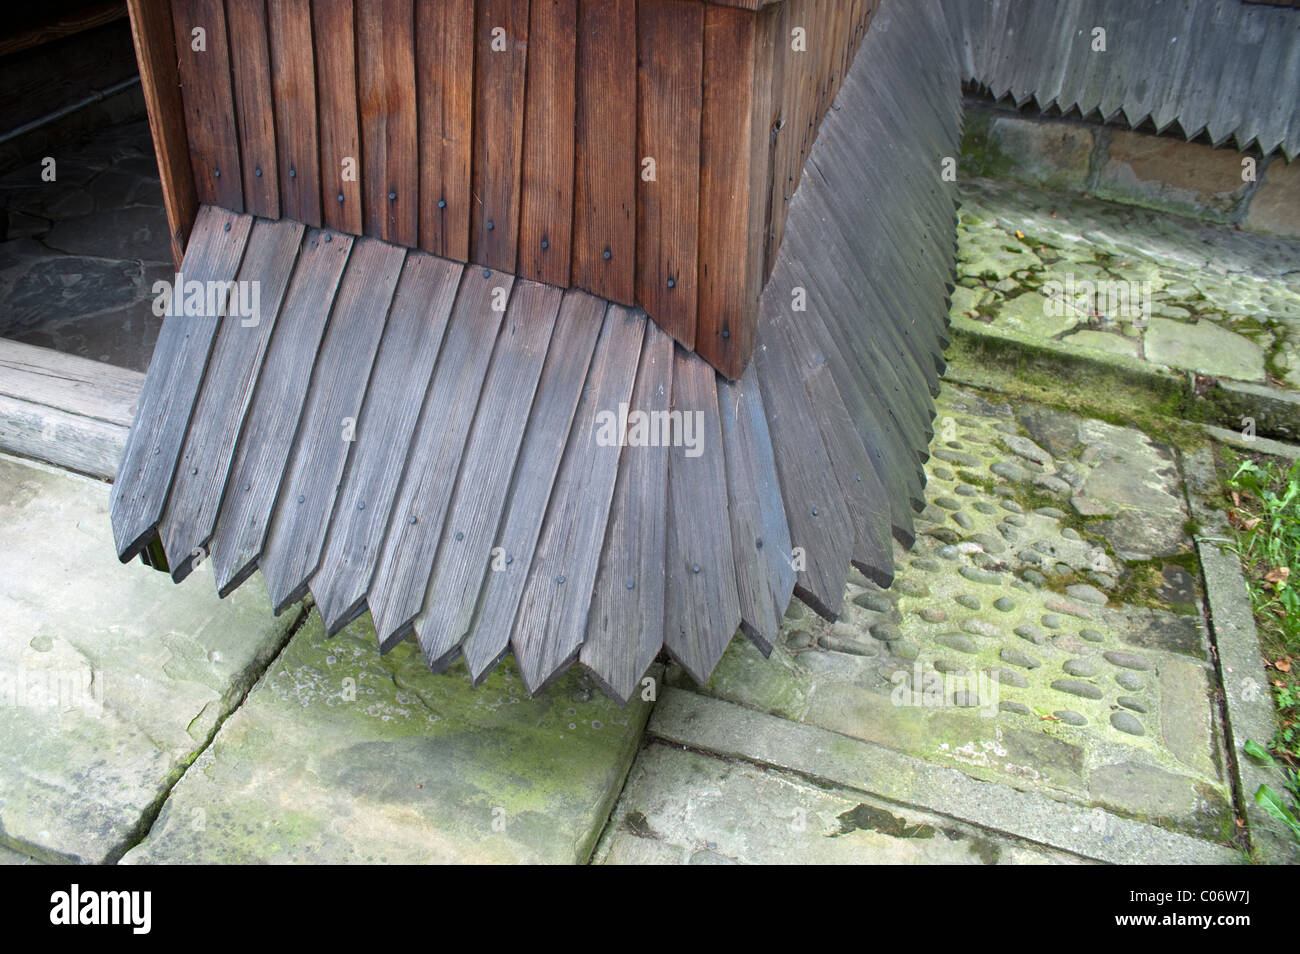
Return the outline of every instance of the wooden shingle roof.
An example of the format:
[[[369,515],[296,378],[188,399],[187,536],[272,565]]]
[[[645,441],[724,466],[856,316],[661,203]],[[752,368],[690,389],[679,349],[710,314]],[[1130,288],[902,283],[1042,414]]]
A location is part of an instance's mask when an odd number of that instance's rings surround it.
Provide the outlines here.
[[[384,648],[412,634],[436,670],[462,655],[476,680],[513,650],[529,691],[538,691],[574,661],[583,664],[617,699],[626,700],[662,648],[698,680],[707,679],[738,628],[769,652],[792,591],[825,616],[838,614],[850,563],[883,585],[893,578],[892,541],[912,543],[912,516],[920,507],[954,257],[953,194],[940,175],[943,157],[957,154],[961,83],[937,2],[926,0],[902,15],[886,2],[817,137],[760,308],[756,359],[732,382],[678,344],[638,309],[361,236],[202,206],[183,263],[185,281],[260,281],[260,319],[166,316],[113,494],[111,519],[123,561],[159,544],[177,581],[208,559],[224,595],[260,568],[277,611],[311,592],[331,633],[368,610]],[[623,414],[669,425],[675,445],[622,435]]]
[[[983,87],[996,99],[1010,98],[1019,107],[1032,102],[1038,109],[1093,116],[1137,128],[1149,123],[1159,132],[1177,131],[1190,141],[1204,134],[1217,147],[1232,140],[1241,151],[1256,145],[1265,156],[1277,150],[1294,160],[1300,144],[1300,11],[1270,2],[1230,0],[942,0],[958,48],[963,79]]]

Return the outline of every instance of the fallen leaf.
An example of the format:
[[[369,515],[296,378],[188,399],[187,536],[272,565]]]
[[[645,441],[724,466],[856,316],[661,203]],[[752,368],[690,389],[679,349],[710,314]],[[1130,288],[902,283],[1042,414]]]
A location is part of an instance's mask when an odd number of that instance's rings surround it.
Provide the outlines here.
[[[1284,658],[1276,661],[1274,665],[1276,669],[1284,673],[1289,673],[1291,670],[1291,663],[1289,659]]]
[[[1258,517],[1253,517],[1240,521],[1243,528],[1247,530],[1252,530],[1260,523],[1262,518]]]
[[[1272,584],[1282,584],[1286,583],[1289,577],[1290,567],[1277,567],[1269,571],[1263,578],[1264,582]]]

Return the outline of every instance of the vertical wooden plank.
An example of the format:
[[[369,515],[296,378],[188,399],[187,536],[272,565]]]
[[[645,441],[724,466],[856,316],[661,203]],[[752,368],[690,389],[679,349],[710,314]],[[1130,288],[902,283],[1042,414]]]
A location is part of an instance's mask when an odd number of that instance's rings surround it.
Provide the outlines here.
[[[313,39],[317,72],[317,89],[319,121],[320,170],[323,218],[326,226],[357,235],[363,230],[361,184],[364,168],[360,145],[356,75],[354,0],[316,0],[312,5]]]
[[[531,411],[502,522],[494,541],[505,559],[485,575],[477,614],[463,648],[466,664],[476,685],[508,651],[511,631],[569,435],[577,426],[574,422],[597,342],[604,329],[607,303],[583,292],[569,291],[563,299],[546,364]]]
[[[380,553],[368,599],[380,645],[388,648],[410,631],[411,623],[421,610],[465,447],[504,314],[492,305],[503,295],[508,299],[514,283],[513,276],[484,269],[465,269],[431,384],[423,394],[413,396],[424,404],[407,459],[407,468],[392,509],[395,517]]]
[[[773,28],[774,34],[771,81],[771,98],[769,130],[769,182],[765,223],[764,281],[769,277],[774,267],[784,229],[785,216],[790,196],[787,190],[793,187],[793,180],[787,172],[794,130],[792,123],[794,80],[791,43],[791,32],[797,0],[787,0],[778,10]]]
[[[852,558],[854,534],[850,516],[806,392],[796,370],[776,348],[760,348],[755,355],[755,368],[766,412],[792,546],[807,558],[796,576],[795,594],[824,618],[835,618],[842,608],[846,570]],[[775,299],[763,309],[784,308],[786,304]]]
[[[728,378],[737,378],[752,355],[756,339],[757,304],[762,285],[763,235],[769,133],[763,121],[771,93],[769,64],[776,16],[773,8],[757,14],[732,8],[707,6],[705,16],[703,111],[701,146],[699,299],[695,350]]]
[[[517,264],[517,244],[520,209],[520,184],[528,38],[528,3],[511,0],[479,0],[477,21],[476,44],[471,230],[471,260],[512,274]]]
[[[621,460],[598,573],[594,587],[580,659],[605,689],[622,703],[626,703],[662,647],[666,576],[665,571],[668,447],[659,441],[633,446],[630,440]],[[672,396],[673,338],[652,324],[647,326],[631,402],[631,412],[648,415],[651,423],[669,411]]]
[[[572,284],[605,298],[630,305],[635,297],[636,188],[639,164],[636,154],[636,0],[579,0],[578,55]]]
[[[644,168],[637,181],[636,298],[660,327],[689,349],[694,347],[696,329],[700,159],[704,17],[705,6],[693,0],[638,0],[638,46],[637,131],[639,160],[654,159],[654,180],[647,180]]]
[[[365,171],[362,179],[364,232],[396,244],[413,247],[418,243],[418,148],[416,136],[416,114],[414,18],[412,0],[366,0],[357,9],[357,50],[360,120]]]
[[[383,541],[393,516],[391,507],[401,480],[418,417],[455,299],[463,267],[431,255],[411,254],[406,257],[357,426],[352,459],[343,480],[318,570],[310,585],[328,635],[334,634],[363,611],[366,594]]]
[[[491,555],[530,414],[477,415],[466,446],[445,526],[452,532],[444,533],[424,599],[424,608],[413,624],[419,643],[431,667],[440,672],[455,658],[470,627],[477,599],[492,560]],[[516,409],[531,408],[535,400],[545,401],[554,388],[568,386],[575,392],[584,377],[591,350],[575,347],[570,332],[572,312],[566,312],[564,324],[556,328],[564,292],[552,287],[525,281],[518,284],[484,384],[481,401],[509,403]],[[560,337],[557,345],[551,332]]]
[[[226,482],[232,489],[222,501],[210,552],[218,594],[224,597],[234,590],[254,571],[265,544],[267,529],[330,313],[330,309],[352,249],[353,238],[329,232],[310,232],[305,238],[269,345]]]
[[[159,170],[174,265],[179,270],[198,207],[194,176],[190,162],[179,76],[175,33],[170,4],[165,0],[128,0],[132,36]]]
[[[468,260],[471,187],[472,110],[474,98],[475,0],[422,0],[416,5],[417,93],[420,169],[419,246],[443,257],[464,261]]]
[[[268,5],[270,46],[274,96],[281,207],[284,216],[315,226],[321,223],[319,161],[316,113],[315,68],[309,0],[275,0]]]
[[[173,0],[173,16],[189,150],[198,200],[239,212],[243,212],[243,196],[240,181],[238,137],[235,124],[225,12],[221,0]]]
[[[173,579],[179,583],[205,558],[239,435],[261,368],[262,362],[301,245],[303,226],[291,220],[270,221],[260,220],[254,223],[237,281],[260,287],[258,313],[227,316],[221,323],[173,480],[170,497],[158,529]]]
[[[276,614],[306,594],[308,582],[318,567],[333,510],[355,439],[355,430],[392,299],[405,259],[405,250],[370,239],[360,239],[354,247],[333,304],[332,312],[304,403],[259,564]]]
[[[522,679],[530,694],[538,692],[578,655],[583,640],[622,450],[620,442],[606,439],[605,413],[617,417],[633,390],[647,321],[643,313],[613,306],[607,312],[601,336],[591,364],[533,557],[510,639]]]
[[[675,441],[669,456],[666,572],[668,581],[664,614],[664,647],[697,683],[704,684],[725,651],[742,620],[733,551],[727,495],[728,489],[715,371],[695,355],[676,349],[673,376],[673,409],[682,415],[684,434],[687,420],[694,421],[694,448],[685,441]]]
[[[755,368],[752,363],[738,382],[718,384],[718,401],[727,472],[728,501],[742,630],[765,655],[771,652],[796,581],[791,558],[791,542],[776,470],[775,459]]]
[[[170,305],[158,338],[111,495],[111,517],[118,555],[125,563],[148,544],[162,516],[180,451],[194,408],[224,304],[224,299],[205,302],[199,315],[176,313]],[[183,266],[187,283],[230,282],[237,275],[253,219],[207,205],[201,209]]]
[[[578,0],[533,0],[531,5],[530,46],[527,68],[528,82],[523,150],[521,212],[518,255],[518,273],[522,276],[564,287],[569,283],[572,244],[576,49]]]
[[[243,188],[246,211],[266,218],[279,218],[278,180],[265,0],[227,0],[226,8],[230,34],[236,40],[230,46],[235,112],[238,125]]]

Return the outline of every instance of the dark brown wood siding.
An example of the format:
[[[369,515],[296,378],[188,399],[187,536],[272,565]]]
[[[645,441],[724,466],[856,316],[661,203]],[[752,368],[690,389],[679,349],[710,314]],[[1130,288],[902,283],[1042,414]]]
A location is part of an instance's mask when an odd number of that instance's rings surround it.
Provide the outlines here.
[[[152,34],[172,15],[163,51],[176,51],[194,197],[180,180],[173,229],[184,234],[198,202],[370,236],[643,308],[673,338],[732,379],[739,377],[754,349],[758,299],[783,233],[786,210],[816,132],[878,0],[275,0],[160,0],[137,0],[132,15]],[[154,89],[155,113],[169,108],[165,90]],[[205,50],[193,50],[193,29],[205,30]],[[165,70],[154,70],[147,83],[166,83]],[[144,44],[141,62],[159,55]]]

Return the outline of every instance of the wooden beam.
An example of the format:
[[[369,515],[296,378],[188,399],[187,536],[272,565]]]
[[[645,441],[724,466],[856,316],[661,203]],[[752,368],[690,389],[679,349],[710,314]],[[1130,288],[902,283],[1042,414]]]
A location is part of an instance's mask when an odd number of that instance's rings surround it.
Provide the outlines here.
[[[771,94],[770,65],[776,18],[771,11],[759,16],[733,8],[708,6],[705,13],[704,76],[700,152],[699,298],[695,350],[729,379],[739,378],[754,351],[759,300],[763,283],[764,230],[770,166],[766,121]]]
[[[8,37],[0,37],[0,58],[118,21],[128,15],[127,4],[119,0],[109,0],[88,7],[74,9],[35,26],[30,27]]]
[[[0,339],[0,449],[102,478],[114,477],[144,380],[141,373],[41,347]]]
[[[189,159],[189,148],[179,82],[176,51],[170,3],[166,0],[128,0],[131,28],[160,176],[174,265],[179,270],[198,209],[198,203],[193,174]]]

